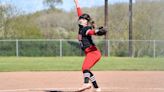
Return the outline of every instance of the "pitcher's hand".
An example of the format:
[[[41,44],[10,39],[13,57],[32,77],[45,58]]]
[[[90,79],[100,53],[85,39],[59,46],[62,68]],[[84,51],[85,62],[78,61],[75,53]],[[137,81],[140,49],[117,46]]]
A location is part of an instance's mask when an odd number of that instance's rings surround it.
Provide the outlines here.
[[[78,4],[78,0],[74,0],[75,3]]]

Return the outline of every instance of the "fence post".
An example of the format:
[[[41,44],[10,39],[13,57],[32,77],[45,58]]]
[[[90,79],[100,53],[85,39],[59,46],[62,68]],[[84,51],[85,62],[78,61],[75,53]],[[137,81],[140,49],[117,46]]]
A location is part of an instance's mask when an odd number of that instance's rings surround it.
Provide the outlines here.
[[[62,39],[60,39],[60,57],[62,57]]]
[[[108,58],[110,55],[110,41],[108,39]]]
[[[19,43],[17,38],[16,40],[16,55],[18,58],[19,54]]]
[[[156,42],[157,41],[153,40],[153,46],[154,44],[153,48],[154,46],[153,51],[154,54],[153,55],[155,59],[156,55]]]

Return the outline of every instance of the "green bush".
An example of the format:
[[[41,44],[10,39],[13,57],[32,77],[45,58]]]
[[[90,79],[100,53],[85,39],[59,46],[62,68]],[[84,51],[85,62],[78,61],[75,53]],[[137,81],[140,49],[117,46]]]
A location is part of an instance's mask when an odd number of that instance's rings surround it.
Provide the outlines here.
[[[18,55],[23,56],[58,56],[60,55],[59,51],[60,45],[58,41],[20,41],[19,44],[19,52],[20,54]]]
[[[13,42],[5,41],[0,41],[0,56],[15,56],[16,54],[16,42],[11,41]]]

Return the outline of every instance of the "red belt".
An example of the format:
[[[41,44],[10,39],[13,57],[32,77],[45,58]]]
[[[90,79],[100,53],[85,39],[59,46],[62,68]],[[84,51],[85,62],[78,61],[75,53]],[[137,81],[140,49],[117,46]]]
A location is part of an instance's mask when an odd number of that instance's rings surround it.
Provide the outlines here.
[[[85,54],[87,54],[89,52],[96,51],[97,50],[96,46],[91,46],[85,49]]]

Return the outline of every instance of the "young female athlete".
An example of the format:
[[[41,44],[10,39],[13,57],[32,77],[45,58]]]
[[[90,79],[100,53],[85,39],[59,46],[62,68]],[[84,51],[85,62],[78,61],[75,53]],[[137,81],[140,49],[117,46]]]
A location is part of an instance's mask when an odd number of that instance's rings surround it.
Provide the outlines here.
[[[91,19],[90,15],[89,15],[85,13],[83,14],[80,7],[78,3],[78,0],[74,0],[76,5],[78,17],[79,17],[78,22],[79,28],[78,39],[81,45],[82,50],[84,51],[86,56],[83,63],[82,69],[84,77],[84,82],[83,86],[78,90],[82,91],[88,89],[92,88],[91,87],[91,84],[89,84],[89,80],[91,81],[93,86],[96,92],[101,91],[101,89],[99,87],[93,74],[90,70],[100,59],[101,58],[101,54],[99,50],[98,50],[93,42],[92,37],[92,35],[97,35],[99,36],[104,35],[106,34],[106,30],[102,27],[100,27],[97,29],[95,29],[94,21],[93,23],[91,20]]]

